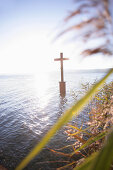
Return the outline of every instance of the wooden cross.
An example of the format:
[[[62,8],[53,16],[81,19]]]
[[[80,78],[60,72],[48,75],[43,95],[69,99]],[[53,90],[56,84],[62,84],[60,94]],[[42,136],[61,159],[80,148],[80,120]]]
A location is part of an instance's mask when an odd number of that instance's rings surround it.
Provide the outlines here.
[[[61,82],[64,82],[63,69],[63,60],[69,60],[69,58],[63,58],[63,53],[60,53],[60,58],[57,58],[53,60],[56,61],[60,61],[61,63]]]
[[[60,87],[59,85],[60,89],[60,94],[63,98],[65,96],[66,92],[66,88],[63,75],[63,60],[70,60],[67,58],[63,58],[63,53],[60,53],[60,58],[57,58],[53,60],[56,61],[60,61],[61,63],[61,82],[59,82]]]

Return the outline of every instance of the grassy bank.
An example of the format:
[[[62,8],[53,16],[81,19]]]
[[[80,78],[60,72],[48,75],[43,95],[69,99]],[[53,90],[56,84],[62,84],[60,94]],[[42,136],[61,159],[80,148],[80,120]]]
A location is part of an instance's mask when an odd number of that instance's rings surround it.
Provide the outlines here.
[[[83,126],[84,122],[84,119],[81,127],[76,124],[68,124],[66,127],[65,133],[66,133],[68,137],[68,141],[69,139],[73,139],[74,140],[73,144],[66,146],[57,150],[51,150],[57,154],[57,153],[60,154],[68,155],[69,160],[68,158],[69,163],[66,165],[57,169],[71,169],[75,167],[77,168],[80,165],[84,162],[85,162],[86,158],[90,156],[100,150],[103,146],[104,142],[108,140],[107,137],[107,133],[108,135],[109,131],[113,124],[113,82],[111,82],[107,84],[104,84],[103,88],[98,92],[87,107],[91,106],[90,107],[90,112],[86,114],[90,115],[89,116],[89,121],[85,123],[85,126]],[[70,153],[66,153],[66,149],[68,148],[72,148],[74,150]],[[90,88],[89,84],[85,85],[83,85],[83,86],[86,91]]]

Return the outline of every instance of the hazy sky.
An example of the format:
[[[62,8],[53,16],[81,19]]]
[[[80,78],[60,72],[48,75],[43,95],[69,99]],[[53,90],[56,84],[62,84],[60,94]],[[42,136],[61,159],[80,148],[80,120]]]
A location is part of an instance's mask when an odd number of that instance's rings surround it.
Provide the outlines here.
[[[83,60],[82,61],[78,55],[77,57],[78,48],[75,49],[74,42],[64,42],[62,38],[54,43],[52,43],[53,38],[58,34],[57,30],[62,30],[62,22],[66,15],[67,16],[68,12],[74,8],[73,2],[70,0],[0,0],[0,74],[10,74],[35,73],[43,71],[41,70],[46,70],[50,71],[55,69],[59,69],[59,62],[54,63],[54,58],[59,57],[59,52],[64,52],[64,56],[70,58],[70,61],[65,61],[65,69],[88,68],[103,68],[112,66],[113,59],[106,60],[99,57],[95,60],[95,57],[88,58]]]

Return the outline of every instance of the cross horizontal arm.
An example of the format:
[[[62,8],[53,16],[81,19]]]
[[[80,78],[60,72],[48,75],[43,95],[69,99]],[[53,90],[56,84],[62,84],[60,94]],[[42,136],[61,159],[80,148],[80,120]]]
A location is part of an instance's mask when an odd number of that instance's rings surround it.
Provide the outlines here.
[[[58,58],[54,59],[54,61],[60,61],[61,59],[62,58]]]
[[[54,61],[58,61],[65,60],[69,60],[69,58],[57,58],[55,59],[54,60]]]
[[[63,58],[63,60],[69,60],[69,58]]]

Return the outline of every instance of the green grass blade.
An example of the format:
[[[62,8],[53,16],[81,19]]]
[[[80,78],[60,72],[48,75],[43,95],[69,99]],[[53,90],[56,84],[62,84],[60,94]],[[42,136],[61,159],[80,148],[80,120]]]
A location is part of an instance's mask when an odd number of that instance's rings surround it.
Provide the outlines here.
[[[81,146],[81,147],[77,149],[71,154],[72,156],[77,152],[85,148],[91,144],[103,138],[104,136],[105,138],[106,133],[104,132],[102,133],[101,133],[94,137],[89,138],[86,143]]]
[[[113,161],[113,129],[109,136],[103,148],[98,152],[94,153],[83,161],[85,162],[83,163],[79,166],[74,168],[74,170],[102,170],[100,169],[105,170],[109,170],[110,168],[110,166]]]
[[[41,141],[40,143],[36,145],[33,149],[24,159],[17,167],[16,170],[21,170],[36,156],[49,141],[61,127],[65,124],[70,120],[71,120],[73,116],[78,114],[82,109],[90,100],[94,95],[94,94],[98,92],[99,89],[109,76],[113,73],[113,69],[110,69],[110,70],[100,81],[95,84],[91,90],[87,92],[87,94],[83,97],[74,105],[68,110],[64,113],[64,114],[53,126]]]
[[[99,152],[96,152],[94,153],[84,160],[84,162],[80,165],[74,168],[74,170],[92,170],[90,168],[93,160],[94,160],[98,153]],[[96,170],[96,169],[95,168],[95,170]]]
[[[100,169],[105,170],[109,170],[110,168],[110,166],[113,161],[113,131],[112,131],[107,140],[106,143],[99,153],[96,157],[92,163],[92,165],[90,169],[93,170],[102,170]]]

